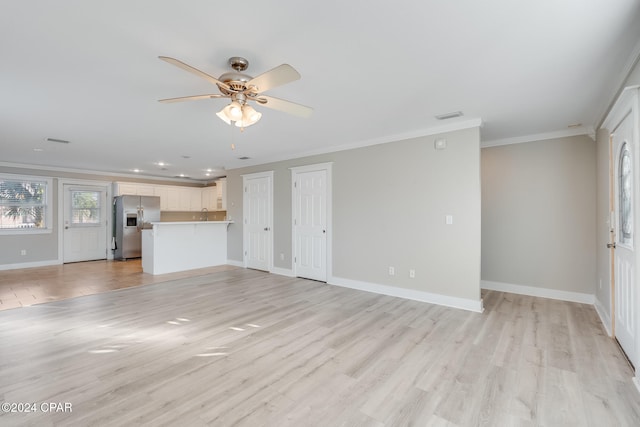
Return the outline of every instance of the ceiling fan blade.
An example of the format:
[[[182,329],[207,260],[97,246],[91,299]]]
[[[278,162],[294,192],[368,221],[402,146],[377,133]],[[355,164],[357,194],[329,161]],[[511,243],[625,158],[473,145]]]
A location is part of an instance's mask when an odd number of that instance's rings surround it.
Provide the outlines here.
[[[186,101],[195,100],[205,99],[218,98],[222,98],[227,97],[227,96],[219,94],[208,94],[204,95],[200,95],[180,97],[174,98],[161,99],[157,102],[165,103],[169,103]]]
[[[228,85],[220,81],[216,78],[187,64],[183,62],[173,58],[164,56],[159,56],[159,59],[174,65],[182,69],[190,72],[196,75],[209,81],[214,84],[224,87],[225,89],[229,89]]]
[[[266,107],[301,117],[306,118],[310,117],[314,109],[303,105],[273,97],[267,96],[261,96],[255,99],[258,103]]]
[[[254,86],[256,91],[260,93],[281,85],[300,79],[301,75],[291,66],[287,64],[283,64],[258,76],[247,82],[247,87]]]

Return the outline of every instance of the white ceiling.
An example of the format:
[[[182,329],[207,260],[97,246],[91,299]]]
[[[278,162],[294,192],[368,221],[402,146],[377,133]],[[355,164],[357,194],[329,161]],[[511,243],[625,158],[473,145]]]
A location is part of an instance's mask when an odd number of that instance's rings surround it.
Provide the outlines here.
[[[246,0],[242,2],[143,0],[128,1],[34,0],[3,2],[0,18],[0,162],[128,174],[138,167],[141,175],[171,177],[181,174],[204,181],[206,168],[216,168],[212,176],[225,175],[224,169],[430,133],[434,127],[482,118],[482,140],[487,141],[567,131],[570,124],[582,123],[584,130],[597,125],[638,51],[640,36],[640,2],[635,0],[569,0],[345,1],[327,0],[320,2]],[[312,117],[307,120],[258,106],[263,120],[241,133],[214,116],[228,101],[215,99],[169,104],[158,104],[157,99],[217,92],[217,88],[206,81],[156,58],[160,55],[174,57],[217,77],[228,70],[227,58],[241,55],[250,61],[247,73],[254,76],[286,62],[301,72],[302,79],[265,93],[315,108]],[[465,116],[442,123],[433,115],[461,110]],[[70,144],[47,143],[46,138],[69,140]],[[160,161],[170,164],[163,170],[153,163]]]

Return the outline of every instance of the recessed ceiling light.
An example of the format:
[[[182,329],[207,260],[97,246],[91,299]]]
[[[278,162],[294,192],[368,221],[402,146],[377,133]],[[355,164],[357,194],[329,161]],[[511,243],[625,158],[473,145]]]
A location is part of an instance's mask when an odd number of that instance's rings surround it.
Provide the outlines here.
[[[209,168],[205,170],[207,171],[205,172],[209,172],[209,173],[213,171],[213,169]]]
[[[210,175],[211,177],[211,173],[205,173],[205,176],[209,177]]]
[[[464,114],[460,111],[453,111],[455,112],[443,113],[445,114],[436,115],[435,118],[439,120],[444,120],[453,118],[458,117],[460,117]]]
[[[161,161],[156,163],[157,166],[162,166],[160,167],[165,166],[167,165],[167,164]]]
[[[135,173],[137,173],[141,172],[141,170],[136,168],[136,169],[131,170]]]

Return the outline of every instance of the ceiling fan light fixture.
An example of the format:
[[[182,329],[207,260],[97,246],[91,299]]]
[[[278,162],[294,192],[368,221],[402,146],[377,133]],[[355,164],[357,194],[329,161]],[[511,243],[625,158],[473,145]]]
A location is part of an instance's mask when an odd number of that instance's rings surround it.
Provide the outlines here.
[[[242,109],[243,113],[242,119],[235,122],[235,126],[242,128],[250,126],[258,122],[261,118],[262,114],[249,105],[245,104]]]
[[[217,113],[216,114],[219,118],[229,125],[231,125],[231,121],[229,118],[226,110],[230,109],[229,108],[229,105],[228,105],[225,107]]]
[[[229,119],[233,121],[237,121],[242,120],[243,116],[243,107],[239,102],[234,100],[228,107],[228,109],[226,113]]]
[[[243,109],[243,116],[242,120],[249,123],[253,124],[260,120],[262,113],[259,112],[249,105],[245,105]]]

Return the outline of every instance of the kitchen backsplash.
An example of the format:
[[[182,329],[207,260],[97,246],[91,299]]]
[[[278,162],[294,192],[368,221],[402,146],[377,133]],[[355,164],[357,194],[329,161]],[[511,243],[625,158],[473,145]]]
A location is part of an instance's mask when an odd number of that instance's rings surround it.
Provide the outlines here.
[[[171,211],[167,212],[163,211],[161,213],[161,222],[172,222],[193,221],[197,221],[204,220],[205,216],[205,213],[199,212],[179,212]],[[226,219],[226,211],[216,211],[206,213],[208,221],[222,221]]]

